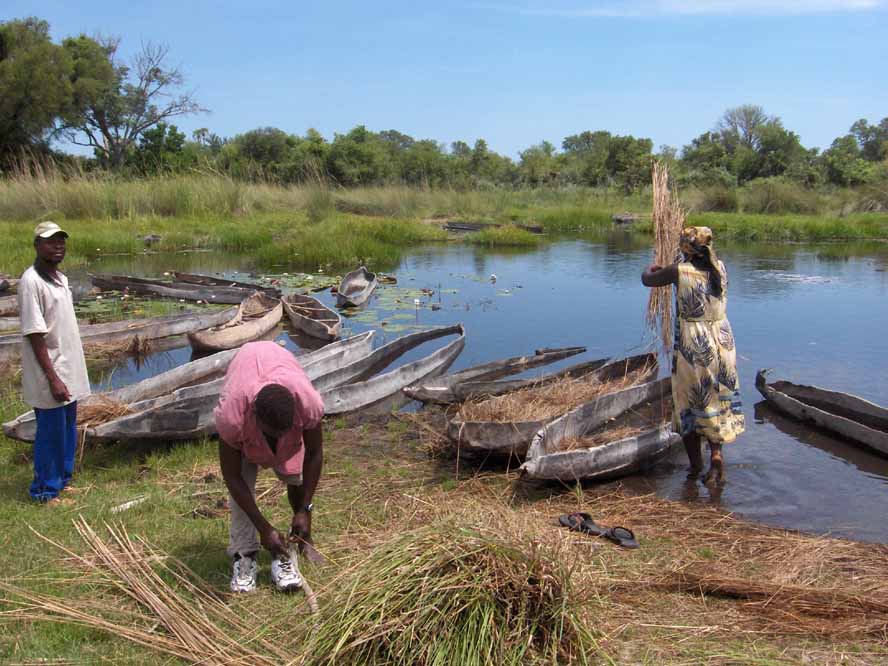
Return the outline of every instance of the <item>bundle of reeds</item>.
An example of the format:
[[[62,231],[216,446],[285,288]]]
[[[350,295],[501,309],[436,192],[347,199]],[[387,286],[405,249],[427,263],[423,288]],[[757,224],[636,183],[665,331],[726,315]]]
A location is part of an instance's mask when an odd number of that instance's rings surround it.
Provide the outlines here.
[[[602,381],[593,373],[584,377],[565,377],[553,382],[547,382],[498,397],[464,402],[459,409],[459,419],[465,422],[480,421],[500,423],[534,421],[558,416],[578,406],[606,394],[632,387],[647,380],[654,368],[645,366],[628,372],[625,375]]]
[[[305,652],[307,665],[468,666],[516,665],[531,663],[588,663],[596,658],[597,647],[593,635],[580,623],[568,568],[541,545],[507,537],[482,528],[461,527],[455,520],[443,520],[413,531],[402,533],[380,546],[345,572],[346,582],[328,585],[333,590]]]
[[[658,400],[636,407],[613,419],[594,431],[579,437],[567,437],[558,441],[557,450],[564,451],[592,448],[624,439],[637,436],[646,431],[657,427],[667,422],[671,417],[672,402],[671,396],[667,395]]]
[[[61,596],[29,590],[0,581],[0,587],[11,610],[6,614],[16,618],[70,623],[101,630],[156,651],[169,654],[191,663],[213,666],[289,664],[293,656],[277,641],[255,630],[259,621],[243,608],[236,611],[197,581],[197,577],[181,563],[142,540],[131,538],[124,527],[109,527],[107,539],[96,533],[84,519],[75,520],[75,527],[87,547],[86,555],[79,555],[46,537],[40,537],[65,553],[77,568],[80,581],[87,580],[115,594],[86,595],[82,597]]]
[[[569,451],[581,449],[592,448],[623,439],[636,436],[646,429],[641,426],[625,424],[614,427],[606,427],[590,435],[582,437],[573,437],[561,439],[556,446],[559,451]]]
[[[100,425],[129,414],[132,410],[129,405],[105,394],[93,394],[89,399],[78,406],[77,415],[77,425],[83,427]]]
[[[652,172],[653,190],[653,204],[652,221],[654,237],[654,263],[664,267],[673,263],[678,255],[680,234],[685,224],[686,214],[676,195],[669,190],[669,179],[667,166],[654,161]],[[673,339],[674,300],[671,287],[656,287],[651,289],[647,306],[646,321],[654,333],[659,335],[665,351],[671,350]]]
[[[142,359],[150,354],[152,350],[152,344],[150,339],[144,339],[137,335],[127,339],[111,342],[86,342],[83,347],[85,356],[88,360],[95,361],[115,362],[128,357]]]

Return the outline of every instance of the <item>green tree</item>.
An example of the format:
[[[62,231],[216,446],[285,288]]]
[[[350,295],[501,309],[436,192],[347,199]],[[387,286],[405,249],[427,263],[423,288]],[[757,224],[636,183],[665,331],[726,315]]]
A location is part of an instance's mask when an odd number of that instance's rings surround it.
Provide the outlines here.
[[[544,141],[525,150],[520,153],[520,160],[518,168],[523,182],[531,186],[538,186],[552,182],[557,179],[558,171],[554,147],[549,141]]]
[[[777,119],[768,115],[761,106],[746,104],[726,110],[716,125],[716,129],[722,136],[724,144],[732,154],[736,148],[743,147],[753,151],[759,150],[760,128],[773,122]]]
[[[869,181],[874,171],[872,163],[864,159],[858,141],[854,136],[849,134],[834,140],[829,149],[821,155],[820,161],[824,168],[827,181],[840,186],[853,186],[863,184]]]
[[[327,159],[327,172],[340,184],[344,186],[375,185],[386,182],[393,174],[392,163],[387,159],[386,149],[378,136],[362,125],[354,128],[346,135],[335,134]]]
[[[143,132],[136,147],[128,157],[128,163],[141,173],[145,175],[152,175],[165,172],[174,172],[182,170],[193,164],[195,156],[186,152],[186,136],[174,125],[168,125],[163,122]]]
[[[113,74],[107,81],[93,75],[99,59],[94,49],[78,49],[79,40],[67,40],[63,44],[73,58],[76,72],[84,71],[91,83],[80,87],[84,95],[84,108],[82,116],[66,124],[68,138],[75,144],[92,147],[101,162],[113,169],[121,167],[143,132],[174,117],[198,113],[206,111],[195,101],[193,92],[177,92],[184,84],[184,76],[178,68],[166,66],[168,47],[144,44],[129,66],[118,61],[118,40],[111,39],[102,41],[101,46]],[[75,86],[81,82],[79,77],[74,82]]]
[[[871,125],[864,119],[860,119],[851,126],[850,133],[856,140],[859,146],[861,157],[869,162],[880,162],[888,159],[888,117],[882,119],[878,125]]]
[[[73,69],[71,59],[63,48],[50,42],[48,22],[33,18],[0,23],[0,161],[20,156],[22,150],[46,152],[52,131],[59,117],[71,117],[76,111],[71,80]]]

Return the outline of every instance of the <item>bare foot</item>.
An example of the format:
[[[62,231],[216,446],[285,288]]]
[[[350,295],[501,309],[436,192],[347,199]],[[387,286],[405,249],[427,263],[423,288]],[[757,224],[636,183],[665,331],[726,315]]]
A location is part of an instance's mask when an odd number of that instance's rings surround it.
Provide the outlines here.
[[[712,454],[710,467],[703,481],[704,484],[708,484],[714,481],[719,485],[723,485],[726,481],[726,477],[724,469],[724,463],[720,453]]]
[[[689,480],[696,480],[700,475],[702,471],[702,466],[692,465],[689,466],[686,478]]]

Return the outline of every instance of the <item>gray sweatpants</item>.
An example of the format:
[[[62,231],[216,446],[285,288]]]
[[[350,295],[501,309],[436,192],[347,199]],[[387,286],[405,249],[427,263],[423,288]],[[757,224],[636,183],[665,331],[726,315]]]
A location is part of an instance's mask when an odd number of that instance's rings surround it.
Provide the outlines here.
[[[230,521],[228,555],[233,558],[235,554],[243,555],[261,550],[257,531],[250,518],[235,501],[229,493]],[[254,498],[258,470],[258,466],[243,459],[241,472],[243,478]],[[278,478],[288,485],[302,485],[302,475],[285,475],[275,472]]]

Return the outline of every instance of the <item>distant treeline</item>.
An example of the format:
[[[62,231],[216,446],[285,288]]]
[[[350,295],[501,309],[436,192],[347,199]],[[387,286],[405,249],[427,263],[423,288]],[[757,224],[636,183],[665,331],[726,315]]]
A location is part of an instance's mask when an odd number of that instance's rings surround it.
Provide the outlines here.
[[[329,140],[313,129],[300,136],[272,127],[258,128],[227,139],[204,127],[187,136],[172,123],[176,117],[205,111],[189,92],[179,93],[185,81],[179,70],[166,66],[167,49],[146,44],[130,63],[121,63],[117,57],[118,40],[98,40],[82,35],[53,44],[46,21],[31,18],[0,23],[0,169],[25,170],[32,159],[50,158],[88,171],[105,170],[126,175],[144,176],[205,170],[244,180],[292,184],[319,182],[347,187],[395,184],[464,189],[555,186],[618,187],[629,193],[649,183],[651,159],[667,160],[678,185],[730,189],[766,178],[812,188],[825,184],[842,187],[866,185],[888,181],[888,116],[875,125],[862,118],[824,152],[803,147],[797,135],[757,105],[745,105],[727,110],[712,128],[679,149],[662,145],[656,152],[651,138],[614,135],[607,131],[585,131],[563,138],[560,147],[546,141],[527,147],[515,160],[492,151],[483,139],[446,145],[430,139],[417,139],[395,130],[372,132],[362,125]],[[94,158],[81,158],[53,151],[59,138],[93,148]]]

